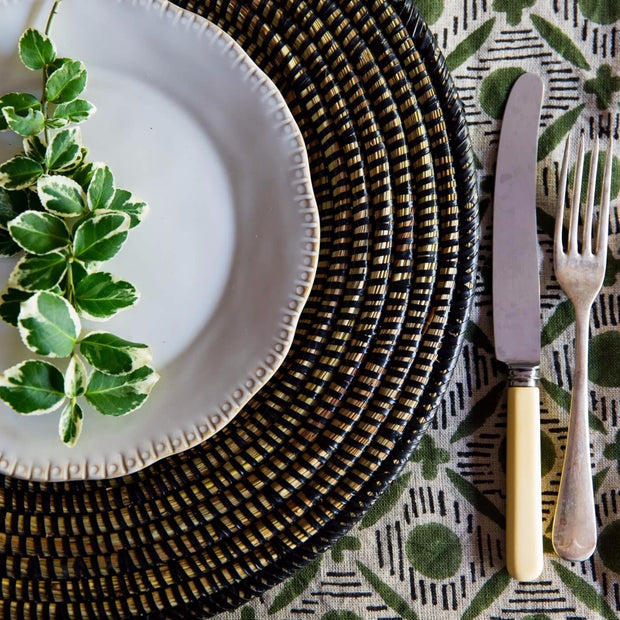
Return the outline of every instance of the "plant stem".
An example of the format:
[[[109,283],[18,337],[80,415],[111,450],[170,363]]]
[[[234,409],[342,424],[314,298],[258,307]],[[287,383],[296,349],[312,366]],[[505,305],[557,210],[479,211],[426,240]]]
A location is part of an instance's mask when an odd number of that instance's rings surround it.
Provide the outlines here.
[[[49,36],[54,17],[58,11],[59,6],[63,0],[55,0],[49,13],[45,28],[45,35]],[[41,104],[42,108],[42,112],[47,121],[47,102],[45,92],[47,79],[48,77],[47,67],[43,67],[43,80]],[[49,144],[49,130],[46,126],[44,130],[46,144]]]
[[[58,10],[60,4],[61,4],[62,0],[55,0],[55,1],[49,14],[45,28],[45,35],[48,36],[50,31],[53,20]]]

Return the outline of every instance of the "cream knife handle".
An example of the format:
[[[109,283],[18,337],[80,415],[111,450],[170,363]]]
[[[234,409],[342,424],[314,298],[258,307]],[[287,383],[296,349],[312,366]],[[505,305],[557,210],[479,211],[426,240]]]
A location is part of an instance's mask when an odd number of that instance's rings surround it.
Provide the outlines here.
[[[518,581],[530,581],[538,578],[543,568],[541,478],[540,431],[539,387],[509,387],[507,407],[507,455],[506,478],[507,493],[506,502],[506,557],[508,573]]]

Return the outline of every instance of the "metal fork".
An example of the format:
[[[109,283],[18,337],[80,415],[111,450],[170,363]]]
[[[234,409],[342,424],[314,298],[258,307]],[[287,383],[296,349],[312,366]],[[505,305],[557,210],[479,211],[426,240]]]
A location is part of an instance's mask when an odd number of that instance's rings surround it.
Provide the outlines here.
[[[578,247],[578,228],[584,155],[584,137],[582,131],[575,171],[569,223],[568,246],[564,252],[562,239],[570,136],[567,140],[562,167],[556,217],[554,244],[554,266],[557,279],[574,306],[576,319],[575,356],[575,367],[567,442],[560,486],[554,520],[552,540],[555,551],[562,558],[573,561],[585,560],[592,554],[596,546],[597,538],[590,454],[587,383],[588,379],[588,342],[590,310],[604,280],[607,251],[611,180],[612,152],[611,143],[607,153],[598,222],[596,241],[593,246],[593,216],[599,147],[598,136],[595,140],[590,163],[581,248]]]

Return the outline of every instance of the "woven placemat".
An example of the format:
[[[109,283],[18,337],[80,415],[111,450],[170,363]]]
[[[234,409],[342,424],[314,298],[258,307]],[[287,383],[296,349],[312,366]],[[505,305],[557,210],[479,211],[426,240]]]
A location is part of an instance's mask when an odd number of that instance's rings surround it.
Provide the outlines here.
[[[277,374],[224,430],[204,444],[125,478],[97,482],[41,484],[2,477],[0,487],[1,614],[3,618],[202,618],[236,606],[277,583],[324,550],[353,525],[401,468],[431,419],[451,372],[471,300],[477,244],[477,202],[474,173],[462,108],[435,42],[412,4],[405,0],[356,1],[292,0],[189,0],[178,4],[209,19],[233,36],[282,91],[305,137],[321,219],[321,245],[317,278],[289,354]]]

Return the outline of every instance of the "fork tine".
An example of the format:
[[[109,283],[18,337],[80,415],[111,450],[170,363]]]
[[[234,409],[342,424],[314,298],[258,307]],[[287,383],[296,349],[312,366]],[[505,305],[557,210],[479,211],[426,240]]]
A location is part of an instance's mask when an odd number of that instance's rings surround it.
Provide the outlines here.
[[[556,252],[563,252],[563,241],[562,237],[564,218],[565,205],[567,182],[568,162],[570,147],[570,133],[566,140],[562,166],[559,184],[555,223],[554,247]]]
[[[602,253],[605,257],[608,241],[609,216],[610,206],[610,200],[612,173],[613,150],[611,141],[610,141],[607,153],[604,176],[603,185],[601,192],[601,205],[599,215],[597,242],[597,246],[596,253]]]
[[[592,249],[592,225],[595,194],[597,175],[597,170],[599,154],[599,139],[596,134],[591,156],[588,180],[588,188],[586,204],[586,211],[582,234],[582,246],[584,254],[590,254]]]
[[[577,254],[578,250],[578,224],[580,208],[581,188],[583,171],[584,153],[585,145],[583,131],[580,137],[578,156],[575,168],[574,182],[572,202],[570,207],[571,211],[570,215],[569,232],[568,252]]]

